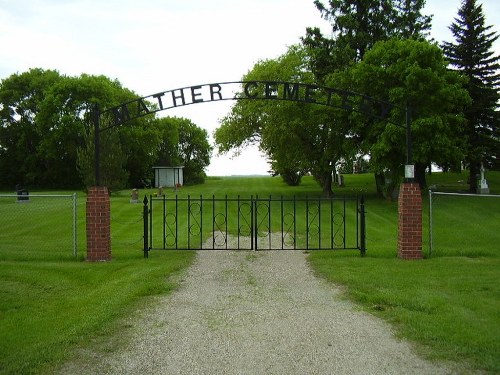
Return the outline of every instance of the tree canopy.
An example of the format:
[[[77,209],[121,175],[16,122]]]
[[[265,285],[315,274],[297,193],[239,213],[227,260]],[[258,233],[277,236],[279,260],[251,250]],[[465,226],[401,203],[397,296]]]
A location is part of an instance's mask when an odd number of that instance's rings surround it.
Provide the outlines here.
[[[477,176],[482,162],[486,167],[500,169],[500,114],[498,108],[500,97],[499,91],[500,81],[500,57],[493,52],[493,44],[500,36],[491,30],[492,26],[486,26],[481,3],[477,4],[475,0],[464,0],[454,21],[450,27],[456,42],[444,42],[442,46],[447,57],[454,68],[468,79],[464,84],[472,100],[471,105],[465,110],[466,126],[461,129],[460,135],[466,140],[464,160],[469,169],[469,181],[470,191],[475,193],[477,189]]]
[[[331,176],[336,164],[345,153],[349,143],[348,130],[339,119],[343,116],[342,110],[317,106],[304,102],[241,100],[234,105],[230,114],[223,119],[220,127],[215,131],[215,140],[220,150],[226,152],[233,148],[237,149],[249,143],[258,142],[260,149],[268,155],[273,173],[280,174],[289,184],[297,184],[304,173],[310,172],[322,187],[324,195],[328,196],[332,194],[331,183]],[[291,46],[287,53],[276,59],[261,61],[247,74],[243,77],[244,81],[254,80],[283,81],[291,80],[306,83],[314,83],[314,75],[306,69],[307,59],[306,50],[300,46]]]
[[[401,124],[400,128],[384,121],[370,120],[358,117],[357,130],[360,137],[360,149],[369,155],[372,169],[376,171],[390,171],[391,183],[387,188],[391,190],[400,182],[406,158],[405,135],[405,117],[407,107],[411,117],[411,130],[413,142],[413,161],[416,167],[416,180],[425,186],[425,168],[432,163],[442,164],[459,162],[462,156],[463,142],[458,135],[464,124],[463,109],[471,102],[467,92],[463,87],[464,80],[455,72],[450,71],[439,47],[426,41],[392,39],[376,43],[372,49],[366,53],[364,59],[350,70],[351,81],[356,90],[397,105],[391,112],[390,119],[392,123]]]
[[[0,186],[12,189],[17,185],[31,186],[45,188],[74,188],[94,185],[94,129],[91,117],[92,110],[96,104],[101,108],[108,108],[139,97],[116,81],[102,76],[82,75],[78,77],[63,76],[56,71],[35,68],[21,74],[14,74],[0,82]],[[153,165],[161,163],[185,163],[185,184],[204,181],[204,169],[209,164],[211,148],[207,133],[186,119],[158,120],[151,115],[130,121],[126,125],[101,132],[101,172],[105,185],[113,189],[138,186],[151,178]],[[169,148],[177,153],[167,160],[161,146],[168,143],[175,146]],[[172,126],[181,121],[183,126]],[[174,128],[166,130],[161,127],[170,127]]]
[[[425,183],[423,171],[431,162],[457,160],[460,148],[452,128],[461,124],[460,110],[468,99],[464,91],[456,90],[461,81],[458,75],[449,73],[440,49],[425,41],[432,18],[421,13],[425,0],[374,0],[359,2],[336,0],[325,1],[313,1],[323,17],[331,22],[332,36],[326,37],[316,28],[308,28],[301,44],[290,48],[287,53],[277,59],[260,61],[242,80],[291,80],[312,83],[361,94],[348,100],[381,100],[395,105],[390,114],[389,122],[405,125],[405,110],[407,102],[413,109],[413,121],[412,130],[419,145],[414,151],[420,183]],[[332,176],[340,165],[364,155],[369,155],[374,172],[383,176],[388,173],[392,182],[386,189],[392,189],[402,176],[405,154],[404,129],[362,114],[352,113],[348,107],[366,105],[362,103],[347,103],[344,109],[314,106],[303,103],[271,103],[237,102],[214,136],[221,152],[243,146],[248,142],[257,142],[268,157],[274,173],[280,174],[289,182],[298,181],[295,177],[310,172],[322,187],[325,195],[331,195]]]

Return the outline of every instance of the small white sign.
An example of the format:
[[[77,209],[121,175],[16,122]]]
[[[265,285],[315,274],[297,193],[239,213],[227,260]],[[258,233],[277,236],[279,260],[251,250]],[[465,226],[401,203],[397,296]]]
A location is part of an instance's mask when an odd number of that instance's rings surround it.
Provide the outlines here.
[[[413,179],[414,177],[414,165],[405,165],[405,178],[408,179]]]

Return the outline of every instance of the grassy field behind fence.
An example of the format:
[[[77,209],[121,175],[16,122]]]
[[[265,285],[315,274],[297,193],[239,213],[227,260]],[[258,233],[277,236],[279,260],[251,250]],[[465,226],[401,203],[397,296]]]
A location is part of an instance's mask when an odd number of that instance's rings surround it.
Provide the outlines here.
[[[77,218],[76,223],[80,230],[81,238],[77,234],[75,243],[73,214],[74,210],[73,204],[77,204],[77,211],[84,212],[85,198],[82,194],[73,201],[73,194],[66,193],[62,195],[49,195],[31,194],[30,199],[18,201],[16,196],[0,194],[0,260],[17,260],[22,259],[27,260],[74,259],[75,254],[78,258],[78,246],[82,250],[80,256],[84,255],[85,247],[82,217]],[[34,243],[36,247],[29,246]]]
[[[428,252],[428,200],[424,191],[424,261],[403,261],[396,259],[397,227],[397,203],[376,198],[372,175],[346,175],[346,187],[334,189],[337,195],[355,196],[362,193],[367,197],[367,256],[361,259],[358,251],[310,251],[310,264],[320,276],[345,286],[345,295],[360,304],[363,308],[393,324],[398,335],[412,340],[420,352],[427,357],[462,363],[465,369],[477,369],[493,373],[500,372],[500,290],[499,223],[500,199],[478,200],[473,206],[466,199],[437,200],[435,210],[434,249],[431,259]],[[130,204],[130,190],[112,193],[112,249],[113,261],[104,263],[85,263],[85,195],[78,192],[78,234],[79,256],[75,259],[70,248],[62,252],[46,248],[47,236],[26,236],[26,225],[9,225],[9,235],[0,238],[10,243],[10,251],[0,242],[0,374],[49,373],[60,363],[70,358],[76,348],[94,344],[101,339],[128,329],[121,319],[147,303],[147,296],[167,293],[176,287],[168,277],[188,267],[194,256],[193,252],[152,251],[149,260],[142,257],[142,204]],[[166,191],[169,195],[213,196],[320,196],[321,190],[311,178],[305,178],[300,187],[286,187],[279,178],[263,177],[210,178],[205,185],[181,188],[178,192]],[[428,181],[440,191],[466,191],[465,175],[449,174],[433,174]],[[491,193],[500,193],[500,173],[488,173]],[[40,225],[57,227],[48,212],[38,220]],[[140,200],[154,191],[140,191]],[[0,216],[8,212],[0,206]],[[22,209],[19,204],[10,208]],[[116,350],[107,346],[104,350]]]

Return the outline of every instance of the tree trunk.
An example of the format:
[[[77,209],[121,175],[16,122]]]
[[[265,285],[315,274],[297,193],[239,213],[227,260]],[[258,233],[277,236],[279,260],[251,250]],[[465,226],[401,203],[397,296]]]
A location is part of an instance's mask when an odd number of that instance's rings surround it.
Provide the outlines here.
[[[478,176],[480,172],[480,168],[479,163],[473,162],[471,162],[469,168],[469,192],[472,194],[477,194],[477,185]]]
[[[379,197],[383,197],[384,195],[383,186],[384,188],[385,182],[385,177],[383,172],[375,172],[375,175],[374,173],[375,178],[377,194]]]
[[[427,187],[425,169],[426,171],[426,165],[421,163],[416,163],[415,166],[415,182],[418,182],[421,190],[423,190]]]
[[[323,195],[325,198],[329,198],[333,197],[332,184],[332,178],[330,173],[327,178],[326,176],[323,180],[322,189],[323,187]]]

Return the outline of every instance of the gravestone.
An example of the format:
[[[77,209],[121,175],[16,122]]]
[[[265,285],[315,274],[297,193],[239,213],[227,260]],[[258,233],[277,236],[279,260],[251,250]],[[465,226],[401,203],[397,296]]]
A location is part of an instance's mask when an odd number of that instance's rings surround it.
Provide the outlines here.
[[[138,191],[135,187],[132,191],[131,196],[130,203],[134,203],[134,204],[139,202],[138,193]]]

